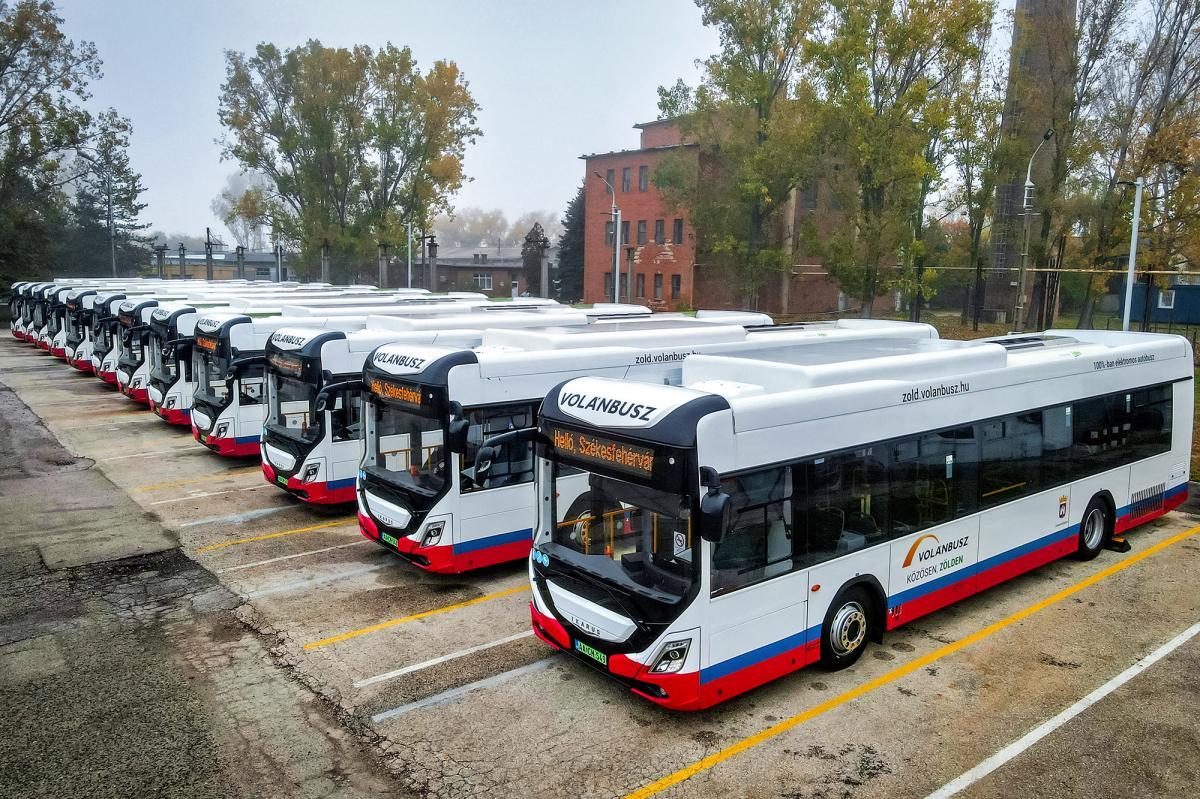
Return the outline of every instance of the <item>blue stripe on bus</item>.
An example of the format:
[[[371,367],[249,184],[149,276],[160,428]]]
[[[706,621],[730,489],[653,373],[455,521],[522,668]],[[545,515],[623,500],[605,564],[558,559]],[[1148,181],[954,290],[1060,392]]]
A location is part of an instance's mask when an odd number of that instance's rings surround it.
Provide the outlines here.
[[[330,489],[339,489],[354,486],[356,481],[356,477],[349,477],[351,478],[329,481],[326,486]]]
[[[520,530],[499,534],[454,544],[452,550],[454,555],[472,552],[523,540],[532,540],[532,528],[527,528]]]
[[[235,444],[260,443],[261,439],[261,434],[255,435],[236,437],[234,439]]]
[[[761,662],[806,645],[810,639],[810,632],[819,636],[820,624],[816,627],[808,629],[705,668],[700,669],[700,683],[705,684],[753,666]]]

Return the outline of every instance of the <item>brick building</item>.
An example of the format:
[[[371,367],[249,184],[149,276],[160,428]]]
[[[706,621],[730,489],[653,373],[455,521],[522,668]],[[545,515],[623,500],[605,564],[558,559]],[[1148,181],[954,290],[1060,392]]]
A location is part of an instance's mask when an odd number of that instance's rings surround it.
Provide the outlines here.
[[[625,301],[631,259],[634,282],[632,301],[660,309],[697,308],[753,308],[776,315],[814,318],[857,312],[858,301],[840,291],[836,283],[826,275],[821,259],[804,252],[801,231],[810,226],[825,236],[844,220],[836,195],[821,184],[794,190],[781,216],[780,237],[793,250],[793,267],[764,283],[756,296],[745,296],[724,266],[706,263],[685,210],[672,207],[651,184],[653,172],[666,156],[683,150],[701,167],[701,148],[683,140],[676,124],[668,119],[633,126],[640,131],[640,148],[582,156],[586,166],[585,195],[584,302],[612,301],[613,232],[610,211],[612,201],[605,179],[616,189],[616,201],[622,216],[620,243],[621,301]],[[895,297],[881,297],[873,304],[876,314],[894,308]]]
[[[440,292],[453,291],[469,291],[480,292],[492,297],[508,297],[519,296],[526,291],[521,246],[443,247],[438,252],[438,285],[435,290]],[[414,285],[427,286],[427,281],[420,263],[414,263]],[[548,252],[552,281],[557,263],[557,248],[552,246]]]
[[[614,187],[622,219],[620,241],[621,301],[626,300],[629,265],[632,258],[634,276],[633,301],[659,308],[695,307],[694,274],[696,259],[695,236],[684,212],[669,205],[651,183],[652,172],[668,154],[683,148],[698,152],[695,146],[682,142],[678,129],[671,121],[657,121],[633,126],[640,130],[640,148],[582,156],[586,166],[585,197],[584,302],[613,301],[612,267],[614,234],[610,212],[612,198],[600,174]]]

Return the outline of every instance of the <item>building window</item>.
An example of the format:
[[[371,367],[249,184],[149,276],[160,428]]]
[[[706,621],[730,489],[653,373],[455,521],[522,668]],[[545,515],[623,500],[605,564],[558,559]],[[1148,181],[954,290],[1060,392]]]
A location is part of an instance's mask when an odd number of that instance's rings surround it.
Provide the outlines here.
[[[613,276],[610,270],[604,273],[604,297],[606,301],[613,297]]]
[[[665,222],[662,218],[655,220],[655,230],[654,239],[655,243],[660,245],[665,243]]]
[[[491,273],[473,273],[473,283],[476,288],[480,290],[490,291],[493,287],[493,279]]]
[[[1175,289],[1169,290],[1160,290],[1158,298],[1158,308],[1160,309],[1173,310],[1175,302]]]
[[[682,218],[675,218],[673,224],[673,243],[678,245],[683,243],[683,222]]]
[[[631,179],[632,171],[630,167],[624,167],[622,170],[622,192],[631,192]]]
[[[613,229],[614,223],[610,221],[605,224],[605,244],[608,248],[613,246]]]
[[[606,180],[609,187],[615,192],[616,188],[615,177],[615,169],[608,169],[606,172]]]
[[[663,275],[660,273],[654,275],[654,299],[658,300],[662,300],[663,296]]]
[[[640,246],[645,245],[647,240],[647,222],[644,220],[639,220],[637,224],[637,244]]]
[[[623,221],[621,224],[621,243],[625,245],[629,244],[630,228],[630,221]]]
[[[636,276],[636,296],[639,298],[645,298],[645,275],[639,272]]]
[[[639,167],[639,191],[644,192],[648,190],[648,177],[649,167],[644,165]]]
[[[671,299],[676,300],[680,299],[681,293],[681,275],[676,274],[671,276]]]

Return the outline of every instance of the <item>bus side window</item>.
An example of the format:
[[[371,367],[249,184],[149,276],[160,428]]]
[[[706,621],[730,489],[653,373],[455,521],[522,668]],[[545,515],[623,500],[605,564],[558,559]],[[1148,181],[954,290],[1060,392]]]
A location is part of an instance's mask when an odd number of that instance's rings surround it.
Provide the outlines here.
[[[792,467],[765,470],[722,480],[722,490],[730,496],[733,509],[733,520],[723,539],[714,550],[712,561],[712,592],[714,596],[725,593],[761,580],[789,572],[793,569],[792,524]]]
[[[980,478],[982,508],[989,508],[1038,491],[1042,486],[1041,475],[1042,441],[1042,412],[1016,414],[981,424],[982,461]]]
[[[484,488],[494,488],[531,482],[534,477],[534,454],[532,441],[505,445],[499,448],[485,485],[479,486],[473,478],[475,460],[479,449],[487,438],[500,434],[531,427],[534,423],[533,407],[527,405],[482,408],[470,412],[466,451],[462,457],[460,477],[461,492],[465,493]]]
[[[893,443],[890,478],[892,537],[899,537],[973,513],[978,509],[979,449],[974,426],[968,426],[931,433]]]
[[[1131,427],[1129,435],[1129,458],[1134,460],[1145,458],[1164,453],[1170,450],[1172,437],[1172,385],[1154,387],[1133,392],[1131,406]]]
[[[362,430],[362,400],[360,392],[338,392],[330,411],[332,440],[336,442],[360,439]]]
[[[264,378],[265,372],[262,364],[247,366],[240,376],[239,385],[239,401],[241,405],[252,405],[261,404],[264,400]]]
[[[1068,483],[1071,479],[1072,429],[1072,406],[1059,406],[1043,411],[1042,416],[1042,488]]]
[[[874,544],[886,539],[890,523],[889,506],[889,482],[886,447],[876,446],[810,460],[798,466],[795,524],[793,539],[794,556],[799,567],[807,567]]]
[[[1116,467],[1128,462],[1128,452],[1124,449],[1130,425],[1128,415],[1125,411],[1127,397],[1132,397],[1123,392],[1118,394],[1092,398],[1075,403],[1073,407],[1074,427],[1073,461],[1077,464],[1076,478],[1082,477]]]

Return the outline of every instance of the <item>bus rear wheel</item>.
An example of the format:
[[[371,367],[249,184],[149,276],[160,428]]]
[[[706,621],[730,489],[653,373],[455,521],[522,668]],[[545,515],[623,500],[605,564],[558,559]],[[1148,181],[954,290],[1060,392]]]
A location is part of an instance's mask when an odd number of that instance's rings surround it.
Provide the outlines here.
[[[840,670],[853,664],[860,658],[872,631],[871,600],[863,588],[855,586],[843,591],[832,604],[827,612],[822,628],[821,651],[821,664],[829,670]]]
[[[1080,524],[1078,546],[1076,557],[1080,560],[1086,561],[1095,558],[1103,548],[1110,534],[1111,529],[1109,508],[1108,504],[1100,495],[1093,497],[1086,510]]]

